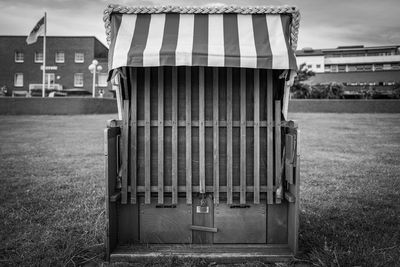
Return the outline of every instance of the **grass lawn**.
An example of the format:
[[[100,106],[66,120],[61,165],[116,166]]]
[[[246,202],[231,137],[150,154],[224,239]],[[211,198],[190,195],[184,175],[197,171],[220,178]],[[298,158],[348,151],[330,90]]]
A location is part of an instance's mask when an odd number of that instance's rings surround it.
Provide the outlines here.
[[[91,261],[103,263],[105,236],[103,157],[103,129],[106,121],[115,115],[87,115],[78,116],[0,116],[0,266],[31,265],[75,265]],[[400,114],[322,114],[293,114],[289,117],[298,121],[301,129],[302,173],[300,225],[300,248],[303,252],[299,257],[300,262],[320,266],[400,266]]]

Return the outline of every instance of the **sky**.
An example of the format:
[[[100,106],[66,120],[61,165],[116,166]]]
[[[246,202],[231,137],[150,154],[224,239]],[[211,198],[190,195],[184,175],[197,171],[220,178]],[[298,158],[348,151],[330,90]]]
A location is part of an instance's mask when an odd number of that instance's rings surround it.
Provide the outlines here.
[[[391,45],[400,45],[400,0],[245,0],[218,0],[214,1],[206,0],[147,0],[137,1],[123,0],[117,1],[95,0],[0,0],[0,9],[3,13],[0,17],[0,35],[28,35],[39,19],[47,12],[47,36],[96,36],[102,43],[106,44],[106,38],[103,21],[103,11],[109,3],[116,3],[129,6],[167,5],[190,6],[200,6],[210,4],[220,4],[246,6],[270,6],[289,5],[297,6],[300,10],[301,16],[298,49],[306,47],[319,48],[332,48],[345,45],[363,45],[368,46]]]

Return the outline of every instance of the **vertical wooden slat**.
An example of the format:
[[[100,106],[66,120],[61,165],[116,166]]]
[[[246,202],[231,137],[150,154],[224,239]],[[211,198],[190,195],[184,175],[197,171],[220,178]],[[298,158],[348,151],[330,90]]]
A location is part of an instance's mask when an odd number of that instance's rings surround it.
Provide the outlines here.
[[[177,71],[177,67],[172,67],[172,204],[178,204],[178,104]]]
[[[296,155],[294,159],[296,167],[295,168],[295,175],[294,184],[289,184],[289,191],[295,198],[295,203],[289,203],[288,214],[288,244],[295,255],[298,250],[298,246],[299,224],[299,217],[300,195],[299,191],[300,187],[300,157],[299,134],[300,134],[298,130],[294,133],[297,140],[295,147]]]
[[[121,145],[122,159],[122,168],[121,166],[122,172],[121,174],[122,176],[121,202],[123,204],[127,204],[128,194],[128,159],[129,151],[128,146],[129,138],[129,100],[124,100],[123,103],[123,126],[121,139],[122,143]]]
[[[107,235],[106,246],[106,259],[109,260],[110,254],[113,251],[117,244],[118,227],[117,218],[117,202],[111,203],[110,198],[115,192],[115,186],[117,178],[117,136],[118,128],[107,128],[104,132],[104,150],[105,160],[104,164],[105,170],[106,200],[106,221],[105,219]]]
[[[283,196],[281,176],[281,125],[280,127],[281,121],[281,103],[278,99],[276,102],[275,100],[275,184],[277,189],[276,194],[276,203],[280,205],[282,197]]]
[[[240,204],[246,204],[246,69],[242,68],[240,71]]]
[[[273,123],[273,89],[272,70],[267,70],[267,126],[268,124],[267,131],[267,204],[273,204],[273,167],[274,169],[273,162],[273,133],[272,129]]]
[[[233,91],[232,84],[232,68],[227,68],[227,104],[226,102],[227,110],[227,204],[233,204],[232,191],[233,184],[232,179],[233,173],[232,152],[233,148],[232,127],[232,89]]]
[[[218,68],[215,67],[213,70],[213,126],[214,124],[213,131],[213,146],[214,144],[213,155],[214,160],[213,163],[213,181],[214,189],[213,187],[214,193],[214,203],[217,204],[219,203],[219,108],[218,110],[219,102],[219,88],[218,83],[219,79],[218,72]]]
[[[259,70],[255,68],[254,73],[254,204],[260,204],[260,154],[261,156],[260,149],[260,93]]]
[[[202,67],[199,67],[199,189],[200,193],[205,193],[205,124],[205,103],[204,76],[204,67],[200,66]]]
[[[292,184],[294,183],[293,174],[293,162],[294,154],[295,152],[293,148],[294,144],[294,136],[290,133],[285,135],[285,148],[286,152],[285,159],[285,177],[286,181],[290,184]]]
[[[145,86],[144,91],[145,100],[144,98],[145,114],[145,156],[144,160],[145,166],[145,204],[151,204],[151,185],[150,174],[151,162],[150,131],[150,68],[145,68]]]
[[[131,72],[131,134],[130,141],[131,147],[130,145],[131,167],[130,172],[131,178],[131,204],[135,204],[137,200],[137,69],[132,67]]]
[[[191,67],[185,67],[186,90],[186,146],[186,198],[187,204],[192,204],[192,146],[191,142],[192,138],[191,112]]]
[[[164,124],[164,71],[164,67],[159,67],[158,70],[158,203],[163,205],[164,201]]]

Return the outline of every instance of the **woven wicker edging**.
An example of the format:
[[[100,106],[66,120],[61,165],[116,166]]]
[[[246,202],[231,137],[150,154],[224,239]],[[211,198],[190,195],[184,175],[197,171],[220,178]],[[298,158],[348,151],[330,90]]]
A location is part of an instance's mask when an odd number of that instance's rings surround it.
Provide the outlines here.
[[[147,14],[170,13],[193,14],[218,14],[227,13],[250,14],[290,14],[292,19],[291,24],[291,46],[294,52],[297,47],[298,35],[300,20],[300,13],[298,8],[293,6],[253,6],[249,7],[235,6],[227,6],[217,7],[213,6],[195,7],[167,6],[143,6],[131,7],[114,4],[110,4],[104,11],[103,20],[105,24],[107,38],[107,42],[110,46],[111,38],[111,23],[110,18],[112,13],[123,14]]]

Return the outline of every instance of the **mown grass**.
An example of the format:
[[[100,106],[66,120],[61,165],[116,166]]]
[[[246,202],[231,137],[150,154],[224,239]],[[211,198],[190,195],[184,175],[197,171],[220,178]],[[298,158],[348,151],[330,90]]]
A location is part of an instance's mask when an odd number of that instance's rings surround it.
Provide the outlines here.
[[[104,219],[103,138],[103,129],[106,121],[115,115],[88,115],[84,116],[0,116],[0,265],[10,266],[21,265],[34,265],[41,266],[66,265],[70,266],[88,263],[104,264]],[[302,171],[300,226],[300,248],[303,252],[297,262],[320,266],[395,266],[400,264],[400,116],[395,114],[294,114],[290,117],[298,121],[301,129]],[[208,265],[202,261],[183,262],[172,259],[166,262],[155,262],[158,266],[193,265]]]

